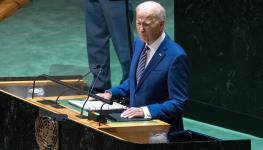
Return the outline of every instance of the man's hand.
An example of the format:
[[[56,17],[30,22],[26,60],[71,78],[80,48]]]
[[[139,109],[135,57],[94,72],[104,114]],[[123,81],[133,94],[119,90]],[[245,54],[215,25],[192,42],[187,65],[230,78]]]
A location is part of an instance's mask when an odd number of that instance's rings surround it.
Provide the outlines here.
[[[103,99],[111,100],[112,96],[111,93],[107,92],[103,93],[98,93],[95,95],[105,98]]]
[[[144,117],[144,113],[142,108],[134,107],[132,107],[124,111],[121,115],[121,117],[127,118],[140,117]]]

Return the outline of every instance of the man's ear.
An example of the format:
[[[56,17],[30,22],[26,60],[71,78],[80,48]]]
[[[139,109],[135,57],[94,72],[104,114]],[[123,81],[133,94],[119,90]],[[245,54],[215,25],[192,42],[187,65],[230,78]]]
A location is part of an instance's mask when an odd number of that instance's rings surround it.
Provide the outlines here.
[[[160,24],[160,28],[163,32],[164,31],[165,23],[165,21],[161,21]]]

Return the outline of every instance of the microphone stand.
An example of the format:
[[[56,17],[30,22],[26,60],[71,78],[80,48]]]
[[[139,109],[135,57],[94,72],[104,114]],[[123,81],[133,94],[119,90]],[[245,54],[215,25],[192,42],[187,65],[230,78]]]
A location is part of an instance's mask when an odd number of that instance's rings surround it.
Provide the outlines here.
[[[103,122],[107,121],[102,114],[102,109],[105,104],[104,102],[101,106],[100,111],[99,115],[100,113],[100,118],[99,125],[100,127],[100,123]],[[102,121],[101,122],[101,120],[102,120]]]
[[[100,109],[100,113],[99,114],[94,111],[90,111],[88,115],[88,119],[91,120],[95,120],[93,121],[99,122],[99,127],[101,123],[106,123],[107,121],[107,120],[104,116],[103,114],[102,116],[102,107],[107,103],[105,103],[103,104],[102,105]],[[89,93],[92,93],[93,91],[94,86],[95,86],[98,79],[103,69],[101,66],[101,69],[99,71],[97,76],[92,85],[90,91],[89,89]],[[81,109],[81,117],[83,114],[84,108],[89,98],[89,96],[88,96],[83,105]],[[111,102],[113,103],[112,100]]]
[[[33,84],[31,97],[32,97],[33,100],[34,98],[34,92],[36,79],[34,79]]]
[[[99,71],[98,75],[94,81],[92,86],[90,90],[88,92],[81,89],[79,89],[73,86],[61,81],[49,76],[45,74],[38,76],[44,78],[45,78],[61,85],[63,85],[78,92],[78,93],[87,95],[87,98],[84,103],[81,110],[81,115],[83,118],[83,112],[85,105],[88,100],[89,97],[93,97],[94,98],[110,105],[114,104],[112,100],[108,100],[104,98],[94,94],[92,94],[93,89],[97,81],[99,76],[101,73],[103,68],[101,67]],[[88,116],[88,119],[91,119],[96,121],[99,122],[99,126],[100,124],[101,123],[105,123],[107,122],[106,118],[102,115],[97,115],[97,113],[95,112],[90,112]],[[101,107],[102,110],[104,103]]]
[[[92,93],[95,85],[98,79],[98,78],[100,75],[102,71],[102,67],[101,66],[97,76],[92,85],[90,91],[89,89],[89,93]],[[83,105],[81,109],[81,115],[83,115],[84,108],[89,98],[89,94]]]
[[[79,83],[80,81],[81,80],[91,73],[91,71],[90,71],[84,75],[75,82],[73,84],[75,87],[75,84]],[[66,89],[62,91],[57,97],[55,102],[58,104],[58,101],[61,96],[66,92],[69,90],[67,89]],[[94,69],[98,69],[96,68],[98,67],[94,68]]]
[[[105,103],[112,105],[113,103],[113,101],[109,100],[108,100],[104,98],[88,92],[83,90],[70,85],[66,83],[56,79],[45,74],[38,76],[44,78],[45,78],[61,85],[63,85],[71,89],[76,91],[81,94],[84,94],[99,100]]]

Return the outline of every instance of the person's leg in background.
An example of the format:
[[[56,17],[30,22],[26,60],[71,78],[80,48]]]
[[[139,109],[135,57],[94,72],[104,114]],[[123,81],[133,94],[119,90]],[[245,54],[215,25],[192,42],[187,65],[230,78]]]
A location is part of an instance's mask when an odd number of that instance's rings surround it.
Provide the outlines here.
[[[131,51],[129,48],[129,44],[127,26],[125,2],[124,0],[86,0],[86,19],[87,49],[90,69],[93,74],[93,82],[97,78],[99,70],[94,68],[99,65],[103,66],[103,70],[99,76],[97,81],[94,86],[94,90],[97,92],[102,92],[106,89],[110,89],[111,85],[110,58],[109,47],[109,38],[112,37],[113,43],[115,47],[123,72],[123,79],[127,78],[129,70],[130,63],[131,57]]]
[[[128,78],[130,65],[132,54],[133,33],[131,28],[132,14],[133,16],[131,0],[126,4],[127,0],[101,0],[102,4],[101,6],[104,10],[104,14],[109,16],[105,17],[105,18],[110,35],[118,58],[121,65],[123,74],[122,73],[122,78],[121,82]],[[126,9],[126,5],[128,5],[129,16],[127,16]],[[128,28],[129,26],[130,33],[128,32]],[[114,10],[118,12],[113,12]]]
[[[101,66],[103,66],[103,71],[98,78],[97,82],[95,83],[94,88],[95,90],[99,89],[103,90],[111,87],[110,76],[110,72],[109,67],[110,63],[109,46],[109,40],[110,36],[107,27],[102,8],[100,2],[97,0],[86,0],[86,28],[87,44],[87,48],[88,58],[90,70],[93,74],[93,82],[97,77],[99,70],[95,68],[100,65]],[[90,83],[91,86],[94,83]]]

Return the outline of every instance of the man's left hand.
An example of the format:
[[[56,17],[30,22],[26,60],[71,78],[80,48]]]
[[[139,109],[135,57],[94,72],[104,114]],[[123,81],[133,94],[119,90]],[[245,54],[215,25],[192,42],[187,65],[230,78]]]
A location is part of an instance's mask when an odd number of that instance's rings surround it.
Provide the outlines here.
[[[121,115],[121,117],[127,118],[140,117],[144,117],[144,113],[142,108],[132,107],[124,111]]]

